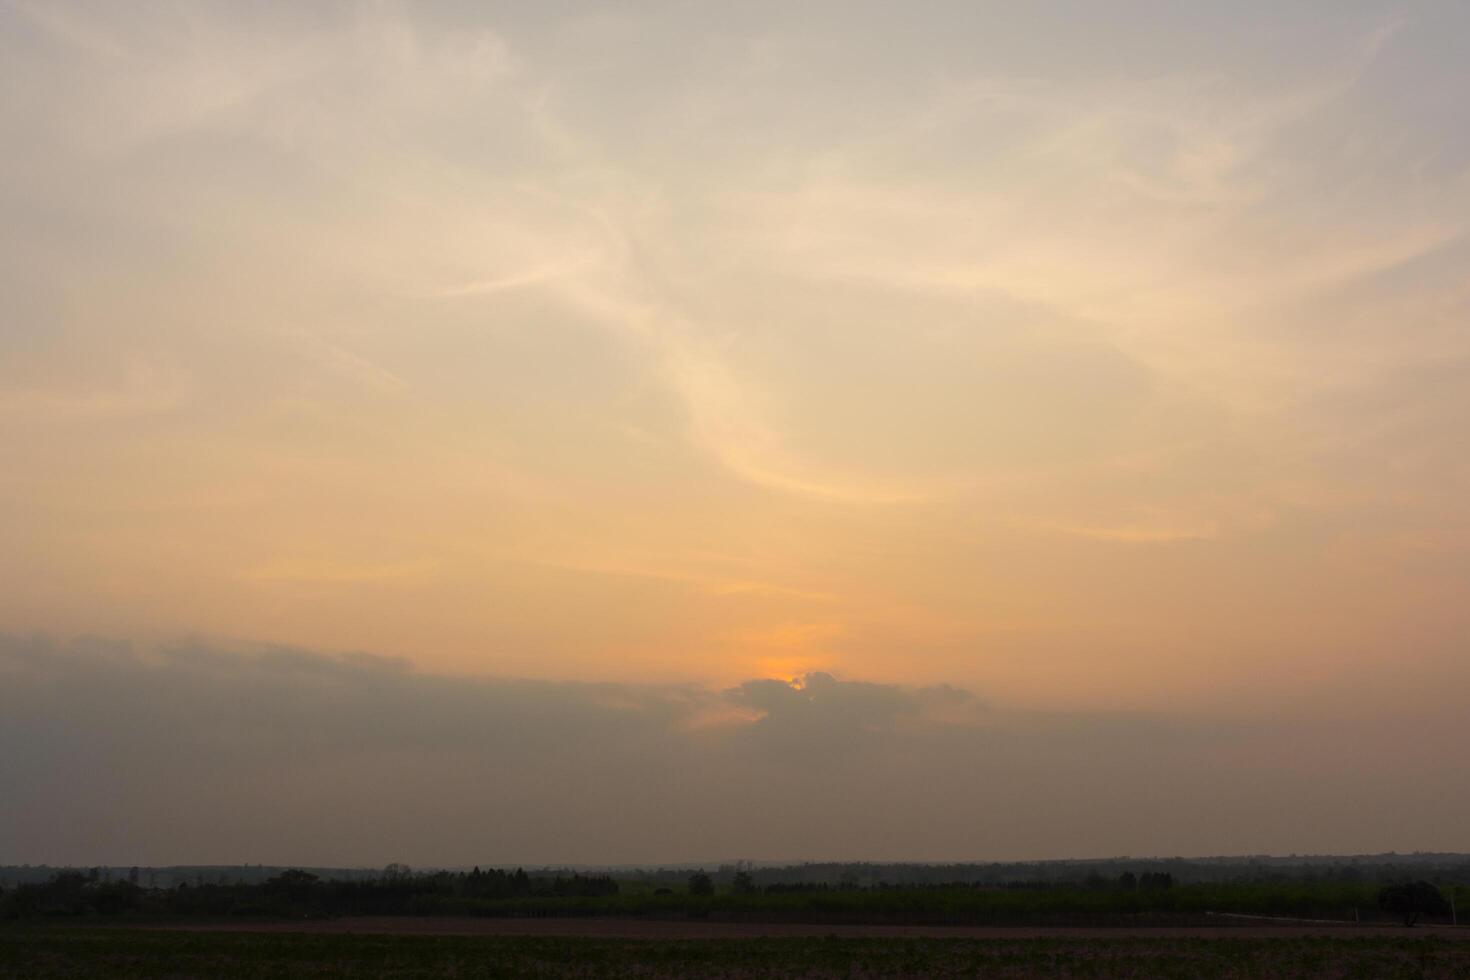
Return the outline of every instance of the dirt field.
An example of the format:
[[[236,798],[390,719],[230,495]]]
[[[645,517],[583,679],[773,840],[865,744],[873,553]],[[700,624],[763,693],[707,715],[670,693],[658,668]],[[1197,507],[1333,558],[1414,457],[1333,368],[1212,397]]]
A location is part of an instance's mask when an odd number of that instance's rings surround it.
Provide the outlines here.
[[[379,980],[588,980],[633,977],[649,980],[719,977],[728,980],[1063,980],[1140,980],[1147,977],[1199,980],[1465,980],[1470,974],[1470,930],[1362,928],[1317,925],[1086,929],[812,926],[617,919],[450,919],[373,918],[263,923],[187,923],[171,928],[44,922],[0,925],[0,976],[39,980],[116,977],[137,980],[312,980],[366,976]]]
[[[969,939],[1092,938],[1245,938],[1429,938],[1470,940],[1470,927],[1427,926],[1410,929],[1378,925],[1277,924],[1159,927],[1011,927],[887,925],[826,925],[739,923],[603,918],[496,919],[486,918],[349,917],[329,920],[180,922],[139,925],[143,929],[200,932],[306,933],[328,935],[514,936],[669,940],[826,937],[851,938],[944,938]]]

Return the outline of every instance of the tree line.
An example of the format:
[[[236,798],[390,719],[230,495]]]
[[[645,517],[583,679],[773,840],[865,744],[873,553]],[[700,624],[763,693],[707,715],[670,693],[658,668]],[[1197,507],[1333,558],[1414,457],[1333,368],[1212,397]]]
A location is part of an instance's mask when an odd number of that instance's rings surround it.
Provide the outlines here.
[[[59,871],[45,882],[27,882],[0,891],[0,914],[7,917],[105,915],[128,912],[186,916],[199,915],[313,916],[425,914],[433,911],[439,899],[478,901],[608,897],[618,895],[619,883],[607,875],[530,876],[524,869],[414,873],[400,865],[391,865],[376,877],[356,880],[325,879],[300,869],[286,870],[262,882],[181,882],[169,888],[146,888],[135,879],[113,879],[74,870]]]
[[[1446,921],[1458,896],[1463,907],[1470,903],[1470,889],[1418,880],[1381,884],[1336,881],[1296,882],[1176,883],[1164,872],[1123,873],[1110,879],[1094,873],[1071,883],[1016,881],[999,885],[974,881],[860,884],[854,881],[763,883],[746,867],[727,875],[698,870],[662,887],[617,880],[606,874],[530,874],[523,869],[414,872],[401,865],[391,865],[371,878],[331,879],[300,869],[285,870],[258,882],[181,881],[171,887],[146,887],[133,876],[118,878],[73,870],[0,890],[0,917],[83,916],[303,918],[361,915],[608,916],[707,917],[752,921],[864,922],[957,922],[1004,924],[1108,924],[1122,918],[1159,924],[1206,921],[1207,912],[1353,920]]]

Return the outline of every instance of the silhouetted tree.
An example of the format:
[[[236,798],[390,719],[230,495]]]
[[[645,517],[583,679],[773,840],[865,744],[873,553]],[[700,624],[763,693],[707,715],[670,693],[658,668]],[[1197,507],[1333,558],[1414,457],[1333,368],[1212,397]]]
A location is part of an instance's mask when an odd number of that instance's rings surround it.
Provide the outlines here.
[[[689,877],[688,882],[688,890],[690,895],[705,896],[714,895],[714,883],[710,876],[703,871],[699,871]]]
[[[263,884],[264,891],[296,906],[309,902],[316,888],[318,877],[311,873],[297,869],[290,869],[266,880]]]
[[[319,879],[317,875],[298,869],[290,869],[268,879],[264,884],[269,888],[280,890],[286,890],[311,885]]]
[[[1413,927],[1425,915],[1448,916],[1451,908],[1443,895],[1435,885],[1426,881],[1416,881],[1411,883],[1388,886],[1381,889],[1377,897],[1380,909],[1402,915],[1405,927]]]
[[[732,880],[732,892],[736,894],[749,894],[757,892],[753,877],[749,872],[743,870],[736,872]]]

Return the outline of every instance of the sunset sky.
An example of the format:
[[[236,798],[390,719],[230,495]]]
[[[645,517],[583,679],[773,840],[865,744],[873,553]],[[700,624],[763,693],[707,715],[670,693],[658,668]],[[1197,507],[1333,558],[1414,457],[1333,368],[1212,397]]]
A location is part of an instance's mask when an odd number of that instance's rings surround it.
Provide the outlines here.
[[[1275,851],[1469,850],[1470,631],[1470,5],[1440,2],[634,3],[82,3],[0,0],[0,785],[0,861],[595,862],[812,857],[944,859]],[[330,829],[341,806],[373,816],[351,832]]]

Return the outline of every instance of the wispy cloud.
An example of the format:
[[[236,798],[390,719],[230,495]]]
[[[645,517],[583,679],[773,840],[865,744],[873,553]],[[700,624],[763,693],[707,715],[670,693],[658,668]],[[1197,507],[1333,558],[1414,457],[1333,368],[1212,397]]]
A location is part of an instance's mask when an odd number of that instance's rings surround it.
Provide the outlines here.
[[[586,262],[578,260],[546,264],[523,271],[492,278],[474,280],[444,289],[437,295],[447,298],[478,296],[543,284],[576,272]]]
[[[1368,689],[1408,658],[1442,681],[1437,651],[1465,632],[1463,523],[1470,191],[1457,38],[1470,31],[1464,4],[1430,2],[1399,12],[1333,3],[1158,6],[940,4],[915,13],[822,0],[802,11],[733,7],[715,31],[695,11],[548,5],[92,5],[0,3],[0,297],[0,585],[0,620],[26,625],[205,630],[379,648],[455,669],[634,679],[841,672],[970,683],[1047,704],[1221,704],[1279,662],[1282,703],[1311,696],[1325,664]]]
[[[287,334],[313,358],[328,368],[365,386],[387,394],[399,394],[409,387],[402,378],[383,367],[357,354],[314,334],[303,331],[295,331]]]
[[[189,374],[177,366],[157,363],[147,359],[132,358],[125,366],[120,379],[89,386],[75,383],[43,386],[19,384],[11,386],[0,384],[0,419],[15,422],[48,423],[82,423],[147,416],[174,411],[187,404],[194,394],[194,385]]]
[[[439,566],[439,561],[428,559],[381,563],[356,563],[343,561],[302,558],[281,558],[257,566],[246,571],[243,577],[249,582],[342,585],[377,584],[422,586],[430,580]]]
[[[1218,530],[1209,526],[1194,527],[1106,526],[1073,526],[1057,525],[1053,529],[1064,534],[1096,540],[1135,544],[1165,543],[1208,540],[1218,536]]]

